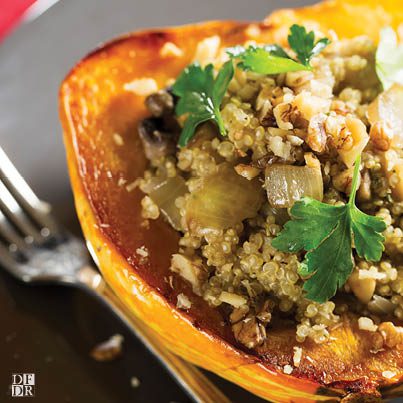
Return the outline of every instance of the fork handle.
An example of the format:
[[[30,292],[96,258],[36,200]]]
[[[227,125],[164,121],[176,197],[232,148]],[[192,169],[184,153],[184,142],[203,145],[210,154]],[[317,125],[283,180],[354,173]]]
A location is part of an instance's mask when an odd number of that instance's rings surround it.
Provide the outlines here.
[[[199,369],[169,351],[161,342],[157,337],[156,333],[135,316],[121,301],[110,287],[104,280],[99,272],[92,267],[86,266],[80,270],[78,277],[84,288],[88,289],[103,301],[133,332],[137,337],[158,360],[196,403],[230,403],[230,401]]]

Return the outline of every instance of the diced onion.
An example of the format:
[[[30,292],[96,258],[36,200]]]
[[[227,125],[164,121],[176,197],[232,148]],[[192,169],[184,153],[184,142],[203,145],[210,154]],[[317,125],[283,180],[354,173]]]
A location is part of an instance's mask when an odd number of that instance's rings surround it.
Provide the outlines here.
[[[394,137],[391,145],[396,148],[403,148],[403,85],[395,84],[389,89],[381,93],[368,107],[368,118],[371,124],[374,124],[379,121],[385,121],[391,128],[394,134]]]
[[[149,194],[151,198],[158,206],[170,224],[177,230],[181,230],[181,218],[179,210],[174,201],[179,197],[184,195],[188,191],[184,180],[180,175],[167,179],[158,184]]]
[[[254,217],[257,213],[262,203],[262,190],[261,185],[258,179],[248,180],[237,174],[232,166],[224,163],[219,168],[216,173],[211,175],[204,180],[201,188],[195,192],[191,194],[186,206],[186,222],[190,230],[195,233],[201,234],[209,232],[211,230],[220,230],[229,228],[239,223],[245,219]]]
[[[368,119],[372,125],[378,122],[385,122],[391,129],[393,136],[391,146],[391,150],[381,153],[381,161],[387,180],[395,182],[391,185],[392,191],[392,195],[395,201],[403,201],[403,159],[396,156],[396,150],[403,149],[403,86],[395,83],[391,88],[379,95],[370,105],[368,109]]]
[[[272,207],[281,208],[289,208],[298,200],[304,196],[308,196],[321,201],[323,197],[323,184],[321,170],[319,169],[306,166],[297,166],[278,164],[267,165],[265,172],[265,184],[268,200]]]
[[[368,308],[372,313],[377,314],[389,314],[393,313],[393,312],[396,307],[390,300],[380,296],[376,295],[374,295],[372,299],[368,304]]]

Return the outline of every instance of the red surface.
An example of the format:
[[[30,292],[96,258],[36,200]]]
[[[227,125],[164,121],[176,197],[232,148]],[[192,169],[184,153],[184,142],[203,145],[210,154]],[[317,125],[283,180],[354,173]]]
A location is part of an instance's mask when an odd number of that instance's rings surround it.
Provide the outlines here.
[[[0,0],[0,42],[10,30],[17,25],[26,9],[36,1],[34,0]]]

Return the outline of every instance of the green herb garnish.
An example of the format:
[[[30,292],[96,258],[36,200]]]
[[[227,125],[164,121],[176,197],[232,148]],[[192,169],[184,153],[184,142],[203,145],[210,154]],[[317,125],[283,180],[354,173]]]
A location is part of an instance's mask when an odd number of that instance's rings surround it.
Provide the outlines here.
[[[315,36],[313,31],[307,32],[305,27],[295,24],[291,26],[288,41],[290,48],[296,53],[296,61],[279,45],[271,45],[259,47],[250,45],[247,49],[240,46],[230,48],[226,51],[231,57],[239,59],[238,67],[258,73],[263,74],[278,74],[292,71],[311,70],[310,60],[324,49],[330,42],[328,38],[322,38],[315,43]]]
[[[312,57],[320,53],[331,41],[327,38],[322,38],[315,43],[315,36],[313,31],[307,32],[305,27],[295,24],[291,26],[289,35],[288,36],[288,41],[291,48],[296,54],[299,61],[305,66],[310,67],[310,61]]]
[[[243,70],[249,70],[261,74],[279,74],[285,72],[307,70],[308,68],[288,57],[278,56],[271,50],[269,50],[265,47],[250,46],[241,53],[238,54],[237,58],[241,61],[236,65]]]
[[[329,205],[308,197],[303,198],[295,203],[290,211],[292,220],[288,221],[278,236],[272,241],[272,245],[279,250],[293,253],[303,250],[307,252],[300,268],[300,274],[305,277],[310,276],[305,282],[303,288],[307,293],[305,298],[322,303],[333,297],[339,288],[344,285],[351,273],[354,265],[352,253],[353,241],[358,256],[369,261],[380,261],[384,249],[382,232],[386,229],[386,224],[381,218],[365,214],[356,207],[355,202],[360,164],[360,156],[355,163],[351,192],[348,203],[342,206]]]
[[[234,74],[234,69],[232,61],[228,61],[222,67],[214,79],[213,65],[209,64],[203,69],[198,63],[194,63],[185,68],[185,69],[178,78],[172,88],[173,93],[180,98],[175,109],[178,116],[187,115],[186,119],[179,141],[181,147],[185,146],[194,134],[197,126],[201,123],[210,120],[215,121],[221,134],[225,136],[226,132],[220,112],[220,106],[229,84]]]
[[[376,53],[376,72],[382,84],[384,90],[388,89],[395,83],[403,84],[403,45],[398,45],[397,36],[394,30],[390,27],[386,27],[381,30],[379,44]]]

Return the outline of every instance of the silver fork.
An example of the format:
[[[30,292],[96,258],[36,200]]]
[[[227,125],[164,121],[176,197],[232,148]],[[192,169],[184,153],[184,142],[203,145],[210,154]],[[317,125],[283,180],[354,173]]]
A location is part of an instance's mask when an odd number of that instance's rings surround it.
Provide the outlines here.
[[[173,354],[160,343],[154,332],[128,311],[104,280],[101,275],[90,263],[88,254],[83,241],[73,236],[59,226],[50,213],[50,206],[37,197],[16,169],[0,146],[0,265],[18,279],[31,284],[54,284],[76,286],[96,295],[120,317],[147,348],[160,362],[196,403],[226,403],[230,402],[219,389],[202,374],[196,367]]]

